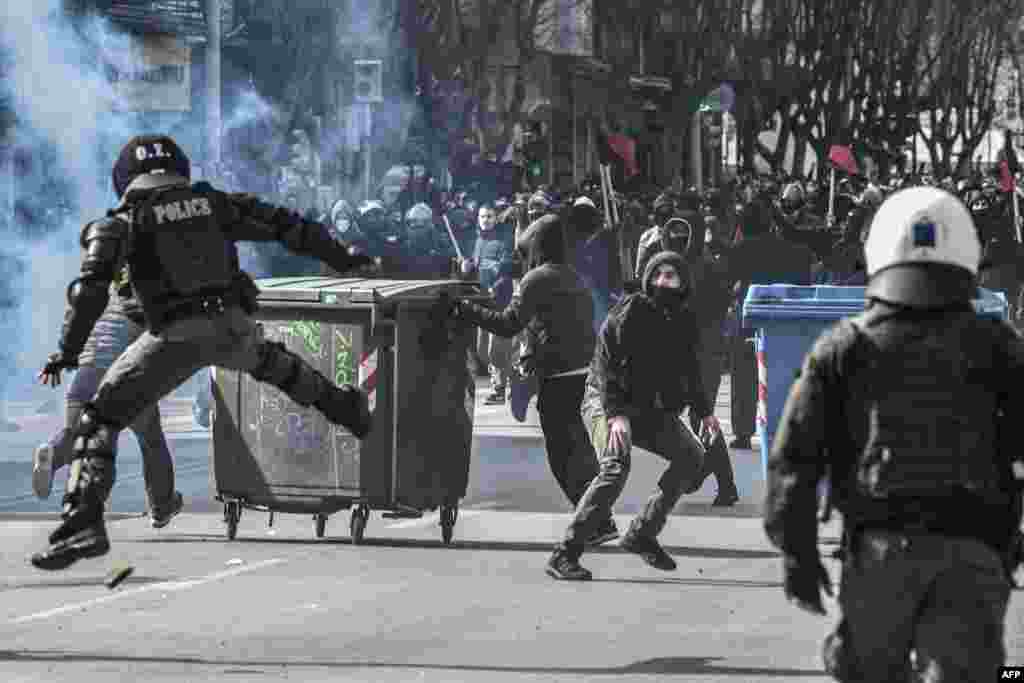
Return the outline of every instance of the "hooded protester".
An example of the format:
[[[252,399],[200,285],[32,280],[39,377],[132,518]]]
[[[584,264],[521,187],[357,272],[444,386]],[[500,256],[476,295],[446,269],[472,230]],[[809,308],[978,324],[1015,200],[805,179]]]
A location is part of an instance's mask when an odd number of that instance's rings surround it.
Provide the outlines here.
[[[981,247],[969,212],[955,196],[934,187],[917,187],[896,192],[881,205],[872,223],[865,249],[869,282],[864,311],[824,332],[810,350],[790,391],[769,456],[764,528],[771,543],[783,553],[784,595],[804,611],[825,615],[821,592],[832,593],[831,579],[819,556],[817,487],[828,476],[830,498],[843,517],[842,572],[838,597],[842,616],[835,631],[824,640],[825,670],[839,681],[995,681],[1006,658],[1004,630],[1013,572],[1019,562],[1021,488],[1013,473],[1019,461],[1018,425],[1024,422],[1024,342],[1007,323],[981,317],[973,309]]]
[[[735,310],[738,317],[750,285],[780,283],[810,286],[816,261],[814,253],[806,246],[788,241],[775,230],[773,205],[763,199],[756,199],[744,207],[739,216],[739,226],[742,233],[742,240],[732,248],[728,256],[728,282],[734,283]],[[753,346],[748,340],[753,337],[754,330],[737,326],[730,347],[732,418],[732,428],[735,438],[731,447],[749,449],[755,428],[756,388],[756,359]]]
[[[724,331],[731,300],[731,287],[728,281],[727,264],[713,255],[706,239],[706,223],[696,220],[684,253],[694,290],[686,305],[695,313],[699,331],[698,358],[702,376],[702,383],[711,406],[716,405],[723,369],[722,358],[728,346]],[[717,485],[717,494],[712,506],[731,506],[739,502],[739,493],[736,486],[734,473],[724,436],[720,431],[714,434],[702,434],[707,450],[705,475],[714,475]],[[700,433],[701,426],[696,414],[690,413],[691,429]]]
[[[520,249],[526,252],[525,273],[517,292],[504,310],[492,310],[461,299],[453,303],[452,316],[509,339],[525,329],[529,340],[529,353],[520,360],[527,370],[538,378],[538,409],[550,468],[567,499],[575,507],[597,472],[597,462],[578,409],[583,397],[587,365],[593,353],[595,342],[592,322],[593,306],[586,284],[569,264],[562,221],[556,214],[548,214],[531,224],[520,238]],[[600,543],[618,537],[609,508],[588,532],[587,543]]]
[[[864,286],[867,280],[865,270],[864,244],[874,215],[883,199],[881,190],[876,185],[869,185],[864,191],[858,204],[849,214],[843,227],[841,239],[834,244],[831,252],[824,261],[824,277],[830,284],[845,286]]]
[[[666,251],[672,251],[684,255],[688,253],[694,243],[694,230],[692,224],[683,218],[671,217],[664,223],[653,227],[646,231],[639,244],[637,254],[637,262],[634,276],[640,283],[649,260],[653,255]]]
[[[620,543],[623,549],[641,556],[648,565],[667,572],[676,569],[676,563],[656,539],[681,495],[698,490],[702,480],[703,447],[680,415],[688,407],[698,416],[704,428],[713,433],[720,429],[702,384],[696,347],[700,339],[695,315],[685,307],[692,292],[689,270],[682,255],[663,251],[650,259],[643,275],[642,291],[629,295],[612,309],[602,327],[586,379],[586,389],[580,410],[601,467],[576,507],[574,519],[550,559],[545,571],[556,580],[589,580],[593,575],[578,563],[585,543],[611,511],[626,483],[630,468],[633,443],[668,460],[670,465],[660,478],[656,489]]]
[[[569,221],[572,235],[570,241],[573,253],[573,265],[589,287],[594,303],[594,324],[596,333],[610,308],[612,292],[619,288],[618,242],[616,232],[603,226],[603,219],[594,202],[587,196],[576,198],[570,210]]]
[[[651,227],[644,231],[639,238],[636,251],[637,255],[636,267],[634,271],[634,277],[639,280],[643,272],[642,262],[651,255],[662,250],[660,246],[664,237],[664,228],[676,215],[677,204],[674,198],[668,194],[662,193],[653,201],[653,219]],[[690,222],[682,219],[681,225],[689,226]],[[678,253],[685,253],[685,248]]]

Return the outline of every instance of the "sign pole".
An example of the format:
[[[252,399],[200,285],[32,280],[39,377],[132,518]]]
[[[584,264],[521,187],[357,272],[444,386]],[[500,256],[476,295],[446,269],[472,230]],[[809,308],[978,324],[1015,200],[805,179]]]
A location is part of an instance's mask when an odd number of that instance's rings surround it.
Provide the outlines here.
[[[365,140],[364,192],[366,201],[371,200],[372,142],[371,138],[372,122],[372,108],[370,103],[365,103],[363,107],[364,125],[363,133]]]

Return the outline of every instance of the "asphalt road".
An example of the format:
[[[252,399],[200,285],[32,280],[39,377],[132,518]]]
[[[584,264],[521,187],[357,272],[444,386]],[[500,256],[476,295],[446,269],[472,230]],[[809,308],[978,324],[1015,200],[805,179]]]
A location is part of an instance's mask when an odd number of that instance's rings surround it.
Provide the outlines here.
[[[513,422],[505,408],[486,406],[480,401],[477,408],[476,431],[471,458],[469,488],[461,507],[532,512],[567,512],[569,508],[548,469],[538,418],[532,405],[526,425]],[[38,403],[9,404],[8,413],[22,428],[15,432],[0,432],[0,513],[45,513],[57,510],[66,479],[66,470],[57,473],[54,482],[54,492],[49,500],[38,500],[31,491],[31,459],[33,448],[64,424],[60,414],[37,415]],[[210,432],[193,423],[187,399],[168,399],[161,404],[165,429],[175,463],[176,487],[185,495],[187,512],[220,512],[222,505],[215,501],[209,466],[212,446]],[[112,511],[138,514],[146,510],[140,454],[133,435],[128,430],[120,436],[117,481],[111,497]],[[640,450],[618,509],[626,514],[635,512],[642,505],[665,465],[664,461]],[[755,514],[763,489],[759,454],[754,451],[733,451],[733,460],[742,501],[732,513]],[[701,491],[681,501],[680,512],[690,504],[705,509],[717,490],[712,478]],[[728,429],[728,383],[720,394],[718,415]],[[478,397],[486,393],[485,383],[478,384]]]
[[[97,683],[115,681],[319,681],[468,683],[545,682],[826,683],[819,657],[821,640],[836,618],[834,600],[825,620],[801,613],[782,599],[780,558],[764,537],[757,509],[762,493],[759,458],[751,451],[733,452],[743,503],[727,510],[710,507],[714,483],[682,502],[660,538],[679,563],[677,572],[660,573],[611,544],[584,554],[583,563],[596,574],[592,583],[555,582],[543,573],[544,563],[568,522],[567,509],[548,472],[536,426],[514,424],[502,408],[479,407],[469,487],[451,545],[442,545],[435,511],[416,519],[386,519],[374,512],[363,545],[352,545],[344,513],[330,518],[325,539],[314,538],[312,521],[305,515],[276,515],[272,527],[265,512],[245,511],[235,541],[226,541],[219,505],[210,502],[209,437],[192,424],[185,401],[164,406],[181,488],[191,509],[157,532],[139,512],[143,509],[137,451],[126,436],[110,526],[111,554],[52,574],[36,571],[25,560],[55,526],[59,495],[36,502],[28,486],[31,447],[60,420],[9,411],[22,430],[1,434],[0,552],[0,677],[3,681]],[[623,528],[664,467],[656,457],[639,455],[616,519]],[[1011,663],[1024,664],[1024,604],[1015,590],[1007,620],[1006,642]],[[840,531],[834,522],[821,530],[821,552],[834,580],[840,568],[829,557]],[[114,591],[103,587],[106,572],[123,562],[135,567],[134,574]]]

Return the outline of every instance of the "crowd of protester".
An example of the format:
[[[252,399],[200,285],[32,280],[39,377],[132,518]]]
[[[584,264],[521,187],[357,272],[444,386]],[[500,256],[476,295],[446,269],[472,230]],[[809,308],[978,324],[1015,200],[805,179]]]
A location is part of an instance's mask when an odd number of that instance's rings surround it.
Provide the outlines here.
[[[541,185],[530,191],[501,197],[477,187],[455,192],[440,191],[427,179],[385,199],[358,202],[339,199],[328,205],[294,208],[328,224],[340,239],[382,259],[374,277],[408,279],[462,279],[478,281],[500,311],[507,306],[524,271],[526,254],[518,239],[535,220],[550,213],[559,216],[568,260],[590,292],[593,314],[584,321],[598,333],[610,309],[627,293],[638,290],[648,258],[661,251],[675,251],[684,257],[693,293],[689,303],[700,325],[700,361],[704,387],[715,400],[723,372],[731,373],[731,447],[750,448],[756,426],[756,363],[751,330],[743,327],[739,314],[750,283],[865,285],[863,246],[874,212],[888,194],[911,185],[935,185],[958,195],[973,214],[985,249],[981,285],[1005,293],[1013,321],[1020,309],[1021,241],[1014,222],[1013,193],[997,168],[963,177],[895,173],[883,179],[841,174],[834,189],[826,181],[788,176],[741,174],[719,186],[700,191],[678,185],[606,197],[596,173],[575,187],[559,189]],[[479,375],[490,378],[491,390],[482,400],[488,405],[502,405],[511,400],[510,379],[515,371],[517,342],[481,328],[473,359]],[[315,274],[319,264],[282,252],[256,254],[257,276]],[[718,481],[721,504],[731,504],[737,496],[725,445],[711,449],[709,463]]]

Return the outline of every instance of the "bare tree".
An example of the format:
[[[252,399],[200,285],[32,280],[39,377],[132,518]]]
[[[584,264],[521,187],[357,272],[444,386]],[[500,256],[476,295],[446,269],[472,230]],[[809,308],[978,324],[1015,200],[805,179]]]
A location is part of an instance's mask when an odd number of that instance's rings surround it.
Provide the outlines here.
[[[926,42],[922,58],[930,67],[924,73],[920,93],[927,125],[922,127],[921,134],[930,155],[933,166],[940,172],[966,171],[974,151],[991,126],[996,113],[995,84],[1000,67],[1008,57],[1013,43],[1012,30],[1020,16],[1020,5],[1012,0],[957,0],[955,6],[948,0],[936,0],[933,12],[934,32]]]
[[[460,121],[463,127],[471,127],[482,145],[493,149],[509,141],[513,125],[520,116],[526,97],[527,68],[537,54],[537,37],[555,29],[558,19],[558,4],[553,0],[398,0],[391,15],[392,27],[418,55],[417,81],[421,92],[429,92],[433,81],[454,82],[461,86],[465,97],[455,99],[466,111],[446,113]],[[479,112],[492,95],[492,83],[488,73],[490,62],[502,40],[511,35],[519,65],[510,97],[505,97],[503,79],[498,79],[497,101],[499,125],[485,134],[483,121],[470,115]],[[576,7],[590,6],[589,0],[570,0]]]

